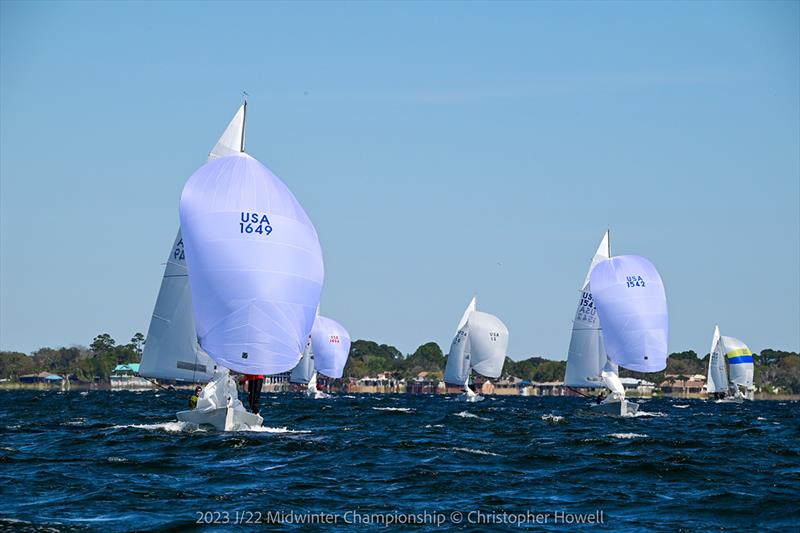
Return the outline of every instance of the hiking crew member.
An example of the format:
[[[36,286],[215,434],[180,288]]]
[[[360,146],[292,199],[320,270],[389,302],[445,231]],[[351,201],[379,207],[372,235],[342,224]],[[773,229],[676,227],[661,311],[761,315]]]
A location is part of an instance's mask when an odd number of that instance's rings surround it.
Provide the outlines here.
[[[199,385],[195,389],[194,395],[191,396],[189,400],[189,408],[194,410],[197,406],[197,405],[202,389]]]

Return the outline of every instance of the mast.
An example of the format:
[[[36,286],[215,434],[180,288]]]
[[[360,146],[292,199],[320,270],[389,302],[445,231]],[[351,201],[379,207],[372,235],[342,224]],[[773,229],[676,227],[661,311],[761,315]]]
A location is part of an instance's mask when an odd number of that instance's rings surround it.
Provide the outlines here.
[[[245,91],[244,96],[243,112],[242,129],[242,133],[240,141],[240,152],[245,152],[245,141],[246,123],[247,99],[247,94]]]

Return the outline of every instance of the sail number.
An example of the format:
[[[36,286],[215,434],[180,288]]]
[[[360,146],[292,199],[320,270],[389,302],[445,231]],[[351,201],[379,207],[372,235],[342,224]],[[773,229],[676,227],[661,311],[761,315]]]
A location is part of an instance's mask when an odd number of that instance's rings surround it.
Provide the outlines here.
[[[338,335],[330,335],[329,338],[329,343],[334,343],[338,344],[340,343],[340,339]]]
[[[500,334],[499,332],[489,332],[489,336],[491,341],[495,341],[499,340]]]
[[[253,212],[241,212],[240,233],[245,234],[250,234],[254,233],[258,234],[269,235],[273,229],[266,214],[261,214]]]
[[[645,282],[641,276],[635,275],[625,277],[627,280],[627,287],[645,287]]]
[[[592,293],[590,292],[583,291],[580,300],[577,312],[576,313],[576,320],[583,321],[590,323],[594,323],[596,316],[596,311],[593,299]]]
[[[185,261],[184,247],[182,238],[176,245],[172,255],[175,260],[181,261]]]

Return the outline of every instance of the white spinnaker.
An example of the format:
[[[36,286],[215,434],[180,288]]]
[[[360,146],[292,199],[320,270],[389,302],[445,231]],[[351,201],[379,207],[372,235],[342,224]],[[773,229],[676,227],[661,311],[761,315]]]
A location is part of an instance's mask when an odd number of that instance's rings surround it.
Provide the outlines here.
[[[730,375],[730,380],[733,384],[743,386],[749,388],[753,388],[753,377],[754,369],[752,353],[745,343],[738,339],[732,337],[722,336],[721,340],[724,347],[724,352],[728,363]]]
[[[198,344],[193,313],[181,231],[179,229],[169,256],[148,331],[140,368],[140,374],[145,377],[160,379],[199,382],[207,382],[213,377],[215,364]],[[209,155],[209,160],[243,150],[246,104],[241,106]]]
[[[723,392],[728,390],[729,385],[725,361],[725,353],[724,348],[721,342],[719,327],[716,325],[712,341],[709,359],[708,375],[706,388],[709,393]]]
[[[573,323],[573,329],[569,347],[565,378],[565,385],[572,387],[590,388],[603,386],[600,376],[607,359],[604,347],[599,318],[595,307],[590,285],[590,278],[591,272],[595,265],[604,260],[609,258],[609,238],[607,230],[593,258],[582,287],[581,294]]]
[[[625,394],[624,387],[618,375],[618,365],[607,359],[604,367],[601,372],[601,376],[606,387],[615,393],[624,397]]]
[[[213,377],[215,364],[199,345],[196,338],[194,318],[191,309],[191,296],[189,288],[183,243],[179,231],[170,253],[149,327],[140,367],[140,375],[150,378],[196,382],[207,382]]]
[[[473,297],[463,314],[458,324],[447,359],[444,377],[444,382],[456,385],[462,385],[469,377],[470,368],[469,359],[469,336],[467,327],[466,327],[470,314],[476,310],[476,298]]]
[[[289,379],[291,383],[302,384],[308,384],[311,380],[315,373],[314,362],[314,355],[312,349],[312,343],[310,338],[301,359],[296,366],[291,372]]]
[[[311,336],[314,356],[314,366],[317,371],[325,376],[332,378],[341,378],[348,359],[351,343],[350,335],[341,324],[329,318],[317,315],[311,332]]]
[[[507,353],[508,341],[508,330],[504,323],[496,316],[478,311],[474,311],[470,314],[467,324],[469,331],[470,357],[470,365],[475,372],[489,378],[500,378]]]

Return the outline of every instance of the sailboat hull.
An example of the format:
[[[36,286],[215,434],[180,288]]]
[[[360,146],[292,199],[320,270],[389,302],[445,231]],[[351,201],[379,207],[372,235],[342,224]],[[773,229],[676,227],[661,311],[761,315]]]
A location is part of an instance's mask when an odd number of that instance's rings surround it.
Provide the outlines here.
[[[231,407],[223,407],[214,409],[200,410],[191,410],[178,412],[176,416],[179,421],[200,426],[211,426],[220,431],[231,431],[242,430],[254,427],[260,427],[264,421],[261,416]]]
[[[599,404],[591,404],[590,407],[594,412],[601,414],[613,416],[633,416],[638,410],[639,404],[623,399],[619,400],[605,401]]]

